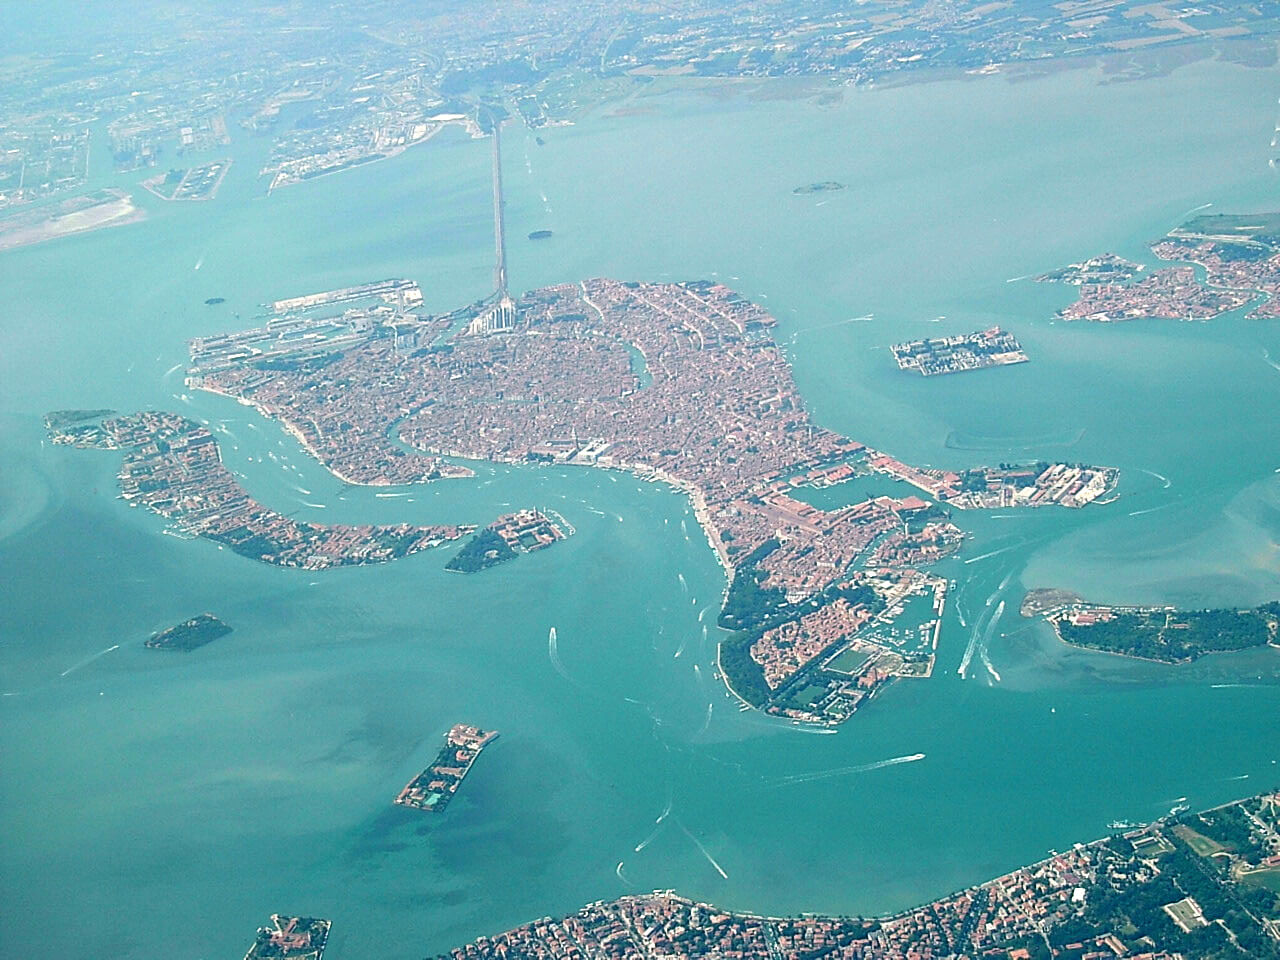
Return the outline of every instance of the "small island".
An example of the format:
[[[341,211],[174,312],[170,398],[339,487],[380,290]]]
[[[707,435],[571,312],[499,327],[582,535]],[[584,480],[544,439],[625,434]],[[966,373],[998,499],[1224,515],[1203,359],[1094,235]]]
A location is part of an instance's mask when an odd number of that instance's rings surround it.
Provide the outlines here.
[[[996,326],[979,332],[943,338],[925,339],[892,345],[890,349],[900,370],[915,370],[925,377],[981,369],[993,366],[1024,363],[1029,360],[1016,337]]]
[[[1115,282],[1128,282],[1145,269],[1143,265],[1128,260],[1112,253],[1107,253],[1034,277],[1035,282],[1059,282],[1077,286],[1088,284]]]
[[[541,240],[550,238],[554,233],[548,229],[541,229],[528,233],[528,240]]]
[[[69,409],[54,411],[46,414],[43,419],[46,431],[57,432],[76,425],[98,420],[112,415],[116,412],[111,409]]]
[[[1058,637],[1066,643],[1108,653],[1165,663],[1187,663],[1207,654],[1234,651],[1277,643],[1277,632],[1280,627],[1280,600],[1249,609],[1224,608],[1197,610],[1181,610],[1165,606],[1112,606],[1072,601],[1046,608],[1046,591],[1035,591],[1041,597],[1031,604],[1049,621]]]
[[[232,628],[211,613],[204,613],[155,634],[143,644],[149,649],[173,650],[189,652],[214,641],[232,632]]]
[[[321,960],[332,925],[330,920],[307,917],[287,917],[277,914],[272,914],[270,925],[259,928],[255,942],[245,956],[245,960],[266,960],[270,958],[291,958],[295,960]]]
[[[170,531],[181,537],[204,537],[243,556],[269,563],[312,570],[390,561],[472,533],[472,526],[441,525],[425,527],[408,525],[322,525],[295,520],[252,499],[221,460],[217,442],[207,427],[176,414],[148,411],[132,415],[103,417],[108,411],[63,410],[45,415],[51,443],[83,449],[124,450],[125,454],[118,476],[122,498],[133,506],[141,506],[171,521]]]
[[[430,812],[443,812],[484,748],[499,736],[497,731],[486,731],[471,725],[457,724],[446,734],[445,743],[434,762],[406,785],[394,800],[396,804]]]
[[[549,546],[558,541],[566,538],[567,534],[546,515],[537,510],[522,510],[499,518],[493,523],[476,534],[446,565],[445,569],[452,572],[473,573],[515,558],[518,554],[532,552]],[[572,528],[561,518],[561,522],[572,532]]]
[[[799,195],[807,195],[816,193],[837,191],[845,189],[845,185],[835,181],[822,181],[800,186],[793,189],[793,193]]]

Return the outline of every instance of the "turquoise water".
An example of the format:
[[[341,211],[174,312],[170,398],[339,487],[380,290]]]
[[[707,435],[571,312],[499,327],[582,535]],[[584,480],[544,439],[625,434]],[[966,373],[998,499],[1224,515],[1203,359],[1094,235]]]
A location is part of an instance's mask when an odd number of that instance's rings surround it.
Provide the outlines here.
[[[586,469],[479,467],[477,478],[405,489],[401,498],[341,486],[270,422],[222,397],[179,398],[185,338],[238,326],[268,299],[388,276],[418,278],[432,307],[450,308],[485,294],[491,277],[488,145],[448,135],[398,158],[265,196],[254,175],[266,142],[246,140],[216,202],[177,207],[139,193],[148,221],[7,254],[0,261],[0,640],[1,955],[234,956],[273,910],[333,917],[333,957],[419,956],[597,898],[660,887],[751,910],[874,913],[908,906],[1105,832],[1108,820],[1159,816],[1180,796],[1205,805],[1280,783],[1277,655],[1262,650],[1170,669],[1065,649],[1015,611],[1024,586],[1065,586],[1100,600],[1247,604],[1280,596],[1280,371],[1280,327],[1231,316],[1209,324],[1062,325],[1049,319],[1074,291],[1012,279],[1109,249],[1150,263],[1143,246],[1204,202],[1225,210],[1275,207],[1280,185],[1266,163],[1280,74],[1204,63],[1159,81],[1102,86],[1086,71],[1018,85],[995,79],[852,92],[835,108],[802,99],[674,90],[638,98],[625,118],[602,110],[538,145],[517,131],[506,149],[510,236],[553,228],[553,239],[510,245],[514,288],[603,275],[649,280],[717,275],[770,308],[816,419],[909,461],[954,465],[1039,455],[1120,465],[1122,499],[1106,509],[960,516],[974,540],[940,570],[957,581],[932,681],[897,684],[835,735],[819,735],[738,712],[712,675],[721,574],[684,501],[668,490]],[[66,406],[170,407],[226,426],[224,458],[263,502],[314,521],[484,521],[511,505],[550,505],[579,530],[566,544],[472,578],[445,575],[443,550],[376,567],[313,574],[253,564],[207,543],[167,537],[159,520],[115,500],[116,454],[41,446],[40,413]],[[898,373],[886,344],[997,323],[1014,331],[1032,363],[930,380]],[[389,803],[457,720],[502,730],[444,819],[428,819]],[[216,611],[236,632],[191,656],[162,657],[140,647],[151,631],[203,610]],[[839,193],[795,197],[793,186],[833,178],[849,185]],[[926,759],[858,774],[847,768],[918,752]],[[692,833],[729,876],[724,880],[684,832]],[[955,671],[977,633],[967,681]]]

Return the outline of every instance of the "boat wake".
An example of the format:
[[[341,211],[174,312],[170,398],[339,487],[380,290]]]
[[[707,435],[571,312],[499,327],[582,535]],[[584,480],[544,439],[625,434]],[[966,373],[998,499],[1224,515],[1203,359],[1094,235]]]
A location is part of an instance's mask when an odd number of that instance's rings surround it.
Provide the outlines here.
[[[855,323],[874,321],[874,313],[869,313],[864,315],[852,317],[845,319],[815,326],[802,328],[793,333],[788,342],[793,344],[801,335],[830,329]]]
[[[1023,541],[1018,541],[1020,542],[964,560],[965,565],[970,564],[991,558],[1018,548],[1023,545]]]
[[[673,798],[669,796],[663,810],[655,821],[655,824],[659,825],[663,823],[672,812],[673,808]]]
[[[666,804],[660,814],[655,820],[655,829],[634,848],[634,852],[638,853],[644,850],[662,831],[662,826],[666,820],[671,815],[673,808],[673,799],[669,794]]]
[[[728,880],[728,874],[707,850],[705,846],[678,820],[676,821],[680,828],[689,838],[695,845],[705,858],[720,875],[724,879]]]
[[[1083,428],[1052,433],[1035,435],[994,437],[965,434],[957,431],[950,432],[944,442],[945,448],[958,450],[1016,452],[1034,450],[1041,447],[1070,447],[1076,445],[1083,437],[1086,432]]]
[[[980,658],[985,668],[993,679],[995,683],[1000,683],[1002,678],[989,659],[988,652],[984,645],[979,651]]]
[[[1166,477],[1154,471],[1140,467],[1141,471],[1163,482],[1163,489],[1168,489],[1171,485],[1171,481]]]
[[[577,684],[569,674],[563,664],[558,651],[558,639],[556,627],[552,626],[549,631],[548,644],[548,651],[549,659],[553,667],[562,678],[576,686]]]
[[[1005,590],[1013,578],[1016,572],[1016,567],[1010,569],[997,588],[997,594]]]
[[[990,665],[986,651],[991,636],[1005,609],[1005,603],[1002,599],[996,607],[994,611],[984,623],[980,620],[978,625],[976,625],[957,671],[961,679],[965,678],[973,656],[977,653],[984,664],[999,681],[999,676]]]
[[[708,704],[704,721],[696,736],[700,736],[706,733],[709,729],[712,719],[714,702],[709,702]]]
[[[1139,516],[1165,509],[1168,507],[1173,505],[1172,502],[1140,510],[1132,511],[1127,515],[1131,517]]]
[[[65,677],[70,674],[93,662],[109,653],[118,649],[120,645],[115,644],[75,664],[62,672],[59,677]]]
[[[638,844],[635,847],[633,852],[638,853],[643,851],[662,832],[660,825],[658,828],[653,831]]]
[[[800,724],[799,721],[794,721],[790,724],[786,725],[785,729],[797,733],[811,735],[837,735],[838,731],[835,728],[827,726],[819,726],[811,724]]]
[[[868,772],[902,764],[916,762],[925,758],[926,754],[918,753],[868,763],[782,777],[768,785],[774,787],[805,783]]]

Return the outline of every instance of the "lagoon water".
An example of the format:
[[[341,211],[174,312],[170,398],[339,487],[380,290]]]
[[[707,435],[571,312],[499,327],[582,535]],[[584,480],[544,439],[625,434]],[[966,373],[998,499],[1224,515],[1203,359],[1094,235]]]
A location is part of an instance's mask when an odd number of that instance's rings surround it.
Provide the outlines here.
[[[1052,322],[1075,290],[1016,279],[1109,249],[1151,263],[1144,246],[1203,204],[1230,211],[1276,208],[1280,180],[1269,166],[1280,72],[1198,63],[1159,80],[1109,85],[1085,69],[1018,84],[999,77],[853,92],[825,106],[792,86],[655,90],[544,138],[513,131],[505,148],[512,286],[522,288],[598,275],[647,280],[717,277],[769,307],[816,420],[912,462],[963,465],[1042,455],[1121,467],[1121,499],[1107,507],[958,517],[974,539],[940,570],[956,580],[933,680],[897,683],[834,735],[819,735],[737,710],[713,675],[721,574],[684,501],[672,491],[588,469],[479,466],[477,478],[400,489],[400,498],[342,486],[273,423],[224,398],[181,395],[185,338],[246,325],[267,299],[397,275],[419,279],[432,307],[447,309],[485,294],[491,274],[488,144],[447,135],[394,159],[267,195],[255,175],[266,142],[243,137],[217,200],[179,207],[138,192],[147,221],[5,254],[0,264],[0,694],[1,956],[239,957],[273,911],[332,917],[334,960],[421,956],[595,899],[662,887],[743,910],[875,913],[907,907],[1104,833],[1109,820],[1158,817],[1180,797],[1204,806],[1280,784],[1280,658],[1270,649],[1169,668],[1069,650],[1016,612],[1023,588],[1058,585],[1101,600],[1246,605],[1280,597],[1280,325],[1231,315],[1210,323],[1137,322],[1111,327]],[[166,537],[161,520],[116,500],[117,454],[42,446],[39,416],[52,407],[175,408],[217,426],[225,460],[266,504],[314,521],[486,521],[511,505],[551,505],[579,531],[556,548],[471,578],[446,575],[442,550],[380,566],[315,574],[252,563],[206,542]],[[997,323],[1015,331],[1032,363],[927,381],[893,369],[887,343]],[[444,819],[427,818],[389,804],[457,720],[502,730]],[[210,609],[236,632],[189,656],[143,650],[150,632]],[[976,643],[966,680],[956,674],[977,626],[1005,601],[1004,615]],[[824,179],[848,184],[839,192],[797,197],[792,187]],[[924,759],[868,769],[864,765],[917,754]]]

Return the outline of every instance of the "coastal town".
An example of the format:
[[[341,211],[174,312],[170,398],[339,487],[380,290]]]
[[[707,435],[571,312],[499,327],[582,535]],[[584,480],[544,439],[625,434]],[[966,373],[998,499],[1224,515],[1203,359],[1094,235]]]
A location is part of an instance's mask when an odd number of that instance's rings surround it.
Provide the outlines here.
[[[452,128],[468,136],[485,136],[489,119],[512,117],[542,136],[611,101],[623,101],[672,79],[808,78],[838,98],[841,86],[905,82],[933,71],[1035,77],[1051,63],[1091,65],[1103,57],[1117,76],[1132,78],[1163,69],[1161,57],[1219,57],[1259,67],[1273,59],[1276,24],[1264,8],[1234,0],[1178,9],[1131,0],[1045,5],[1011,17],[1003,5],[979,2],[909,5],[873,0],[853,10],[834,0],[820,0],[801,11],[755,2],[740,6],[645,8],[593,0],[585,5],[556,2],[469,18],[428,15],[392,2],[356,13],[341,5],[309,12],[174,5],[141,50],[134,32],[98,31],[76,64],[41,57],[12,62],[0,100],[0,210],[84,190],[91,155],[105,157],[116,172],[198,167],[242,137],[270,137],[268,155],[255,166],[268,192],[393,157]],[[192,58],[187,40],[200,35],[207,54]]]
[[[244,556],[269,563],[312,570],[384,562],[463,537],[474,528],[464,526],[358,525],[317,525],[292,519],[253,500],[222,462],[216,440],[207,428],[176,414],[149,411],[130,416],[79,420],[57,412],[46,417],[52,444],[125,451],[119,477],[121,496],[132,506],[142,506],[170,520],[175,534],[207,538]]]
[[[1107,323],[1142,318],[1193,320],[1207,320],[1243,306],[1257,297],[1255,292],[1243,290],[1211,288],[1200,283],[1191,267],[1171,267],[1155,271],[1135,283],[1081,284],[1079,299],[1058,313],[1063,320],[1084,320]]]
[[[1075,845],[1040,862],[900,914],[877,919],[821,916],[771,917],[723,909],[666,891],[593,903],[567,918],[543,918],[506,932],[480,938],[445,955],[440,960],[534,957],[591,960],[616,957],[661,957],[683,960],[712,956],[777,960],[782,957],[830,958],[834,960],[926,960],[930,958],[982,957],[994,960],[1184,960],[1225,957],[1274,960],[1280,953],[1280,796],[1271,792],[1197,813],[1187,813],[1184,803],[1151,825],[1123,827],[1104,839]]]
[[[926,589],[920,570],[959,550],[965,536],[947,517],[947,508],[1085,506],[1114,489],[1117,470],[1080,464],[1009,465],[958,472],[914,468],[810,422],[786,361],[769,333],[777,321],[763,309],[724,285],[706,281],[647,284],[597,279],[533,290],[511,304],[510,324],[491,331],[492,307],[433,317],[416,309],[416,287],[396,280],[276,301],[263,327],[193,340],[189,386],[230,396],[276,419],[339,478],[371,484],[416,482],[471,473],[449,458],[574,464],[621,470],[685,493],[730,583],[719,623],[734,634],[722,644],[719,671],[741,701],[802,722],[838,723],[885,683],[898,676],[929,676],[932,652],[887,648],[859,636],[901,613],[900,593]],[[792,496],[803,486],[829,486],[874,471],[915,485],[931,497],[874,497],[824,511]],[[451,569],[480,569],[508,556],[522,540],[491,531],[452,561]],[[852,648],[855,639],[867,656],[848,655],[812,676],[804,667]],[[542,519],[531,519],[549,541],[556,539]]]
[[[836,600],[811,612],[750,633],[750,657],[758,665],[770,690],[766,712],[795,721],[834,725],[845,720],[889,682],[897,678],[926,678],[932,675],[949,581],[908,567],[889,566],[856,574],[836,588]],[[961,537],[956,529],[953,544],[958,545]]]
[[[1139,318],[1208,320],[1253,304],[1248,319],[1280,318],[1280,212],[1245,215],[1227,214],[1205,215],[1193,218],[1150,247],[1161,260],[1196,265],[1166,267],[1140,277],[1141,267],[1110,254],[1040,276],[1037,280],[1069,283],[1079,286],[1078,300],[1058,312],[1060,319],[1115,322]],[[1198,278],[1195,267],[1204,270],[1204,280]]]
[[[390,157],[429,140],[446,127],[455,126],[475,137],[483,136],[483,130],[472,115],[451,111],[442,97],[423,90],[411,74],[390,87],[391,103],[380,110],[363,112],[355,121],[350,119],[338,130],[327,128],[292,133],[279,138],[268,162],[260,171],[260,176],[270,178],[268,192]],[[267,117],[276,115],[283,104],[268,107]],[[350,112],[338,110],[337,115]]]
[[[84,186],[87,180],[91,138],[90,127],[63,123],[60,118],[48,116],[33,124],[6,126],[0,137],[0,210],[19,206],[74,191]]]
[[[499,736],[497,731],[486,731],[472,725],[456,724],[446,733],[445,742],[435,761],[406,785],[394,800],[395,804],[419,810],[442,813],[450,802],[482,751]]]
[[[948,337],[913,341],[891,345],[890,349],[900,370],[914,370],[925,377],[981,369],[993,366],[1010,365],[1028,362],[1028,358],[1016,337],[997,326],[978,332]]]

